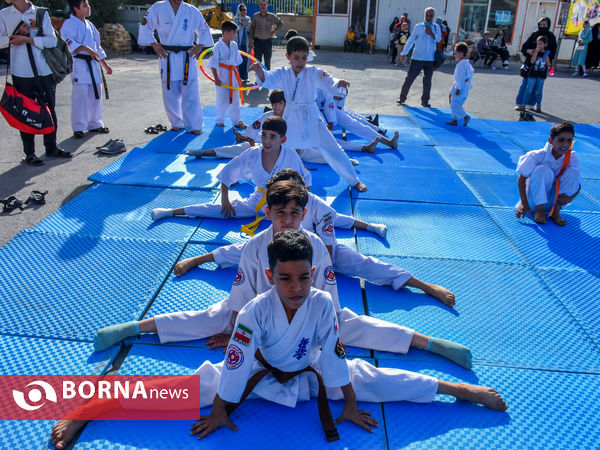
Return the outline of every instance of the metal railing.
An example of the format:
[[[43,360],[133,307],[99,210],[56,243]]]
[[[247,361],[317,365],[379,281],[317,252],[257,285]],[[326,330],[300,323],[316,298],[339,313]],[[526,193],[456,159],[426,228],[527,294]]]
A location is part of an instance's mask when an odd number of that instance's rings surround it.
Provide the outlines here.
[[[273,8],[276,13],[285,13],[301,15],[313,15],[313,10],[314,0],[269,0],[269,3]]]

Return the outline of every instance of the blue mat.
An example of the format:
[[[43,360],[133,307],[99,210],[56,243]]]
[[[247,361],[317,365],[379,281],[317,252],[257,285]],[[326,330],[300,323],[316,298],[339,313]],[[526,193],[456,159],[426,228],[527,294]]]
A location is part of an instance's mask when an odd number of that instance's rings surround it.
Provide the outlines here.
[[[342,440],[328,444],[324,438],[317,412],[316,400],[298,403],[295,409],[260,400],[247,400],[232,416],[232,421],[240,428],[236,433],[222,427],[199,444],[188,434],[193,421],[100,421],[89,423],[74,448],[129,448],[183,448],[198,444],[203,448],[233,448],[240,445],[240,439],[246,439],[254,446],[260,445],[266,448],[274,446],[297,447],[300,440],[311,448],[346,448],[351,441],[353,448],[378,448],[386,446],[381,405],[372,403],[360,403],[359,407],[370,411],[381,425],[372,435],[349,423],[343,423],[337,427]],[[204,349],[168,346],[164,347],[138,344],[133,346],[118,373],[125,374],[190,374],[207,359],[216,364],[224,358],[221,352]],[[333,416],[338,418],[343,408],[343,402],[330,402]],[[294,432],[290,432],[289,421],[298,424]],[[209,414],[210,408],[202,408],[201,415]]]
[[[148,151],[166,153],[185,153],[185,150],[191,146],[191,143],[199,136],[183,131],[167,131],[155,137],[149,142],[142,146],[144,150]]]
[[[510,121],[494,120],[484,119],[485,123],[506,136],[515,135],[533,135],[541,137],[538,142],[542,142],[550,136],[550,130],[554,123],[555,122],[540,122]]]
[[[460,130],[453,133],[445,130],[428,130],[429,135],[437,147],[453,147],[471,149],[481,149],[490,154],[502,156],[511,151],[522,151],[522,148],[508,139],[501,134],[496,132],[491,132],[481,133],[477,131],[469,130],[470,131]]]
[[[196,231],[190,239],[190,243],[207,243],[211,244],[224,245],[241,242],[246,242],[251,238],[241,232],[240,227],[253,221],[255,218],[242,218],[240,219],[204,219]],[[257,233],[269,227],[272,223],[266,217],[260,223]]]
[[[135,148],[115,162],[96,173],[88,177],[89,180],[104,183],[143,186],[184,188],[193,189],[211,189],[218,185],[217,175],[228,160],[217,160],[199,159],[183,155],[149,152],[143,149]]]
[[[398,144],[421,145],[426,146],[434,144],[422,129],[416,125],[414,121],[408,117],[384,115],[381,115],[379,119],[379,128],[387,130],[386,137],[392,140],[395,130],[399,132]],[[347,133],[348,140],[357,140],[364,143],[368,142],[351,133]],[[337,138],[341,138],[341,128],[333,128]],[[382,149],[388,148],[380,143],[377,148]]]
[[[467,127],[446,125],[445,122],[450,121],[451,117],[450,108],[433,108],[415,107],[403,106],[404,109],[415,123],[429,133],[432,130],[441,130],[461,133],[466,131],[491,132],[495,132],[496,128],[488,124],[486,120],[479,119],[471,115],[471,119]]]
[[[481,363],[551,370],[563,370],[600,373],[600,352],[581,327],[570,315],[558,298],[539,279],[531,269],[520,265],[453,260],[382,257],[382,260],[404,268],[421,280],[434,283],[450,289],[456,295],[456,305],[453,310],[416,289],[408,288],[396,291],[369,283],[365,284],[369,315],[405,326],[427,335],[448,339],[465,345],[471,349],[475,361]],[[421,355],[390,355],[377,352],[375,357],[421,359]],[[444,360],[439,357],[430,355],[430,359]],[[555,350],[560,344],[560,351]]]
[[[120,238],[106,238],[23,231],[0,250],[0,271],[5,274],[4,281],[0,286],[0,303],[3,313],[0,322],[0,332],[8,334],[21,334],[31,336],[91,340],[97,330],[109,325],[141,318],[142,314],[168,274],[183,248],[183,243],[139,240]]]
[[[579,271],[545,269],[537,271],[539,274],[582,327],[596,344],[600,346],[600,310],[598,307],[598,301],[600,290],[600,265],[597,266],[598,272],[592,273],[586,273]]]
[[[484,206],[508,207],[513,208],[518,200],[517,175],[481,173],[473,172],[459,172],[461,177]],[[574,201],[565,210],[565,212],[569,211],[594,212],[600,212],[600,180],[585,180],[583,184],[582,189]]]
[[[454,170],[482,172],[509,174],[514,174],[519,159],[523,154],[520,150],[492,151],[488,151],[483,149],[448,147],[435,147]]]
[[[534,266],[564,268],[579,268],[585,270],[597,271],[599,267],[598,258],[600,251],[600,214],[573,213],[565,209],[561,214],[568,222],[566,226],[560,227],[550,221],[544,225],[538,225],[529,217],[520,220],[516,219],[512,209],[488,209],[491,215],[517,247],[527,261]]]
[[[91,236],[123,237],[169,241],[187,241],[195,230],[201,219],[170,218],[156,222],[152,221],[150,213],[155,208],[173,208],[185,205],[214,201],[217,195],[216,191],[168,189],[99,184],[95,184],[56,211],[34,227],[35,230]]]
[[[600,439],[600,430],[596,425],[600,419],[600,380],[598,376],[570,373],[552,372],[496,367],[476,366],[472,372],[442,364],[433,364],[408,362],[379,361],[380,366],[400,368],[438,377],[443,380],[472,383],[494,387],[499,391],[509,406],[506,412],[495,411],[467,402],[455,401],[453,397],[438,395],[431,404],[420,404],[405,402],[383,404],[389,448],[445,448],[596,448]]]
[[[311,171],[312,177],[312,183],[311,192],[322,198],[331,197],[336,197],[344,194],[348,191],[349,187],[339,176],[336,172],[327,165],[323,164],[318,164],[308,163],[304,165]]]
[[[397,150],[387,149],[381,150],[377,149],[375,153],[371,154],[364,152],[359,153],[355,152],[347,153],[353,158],[357,159],[360,163],[358,170],[367,166],[393,168],[409,167],[437,169],[450,169],[450,167],[432,146],[417,146],[404,144],[398,146]]]
[[[580,166],[582,177],[588,179],[600,179],[600,155],[582,155],[579,159]]]
[[[544,135],[539,135],[527,133],[520,134],[514,133],[516,134],[505,134],[506,137],[515,144],[522,148],[524,152],[526,152],[543,148],[548,141],[549,133]],[[579,139],[576,137],[573,149],[580,155],[600,155],[600,148],[589,143],[584,139]]]
[[[365,179],[375,180],[379,178],[387,181],[383,183],[369,183],[367,192],[360,192],[356,191],[352,193],[353,198],[381,200],[457,204],[474,205],[479,205],[479,202],[454,171],[446,170],[407,167],[399,168],[391,168],[366,165],[358,168],[359,176]]]
[[[358,199],[355,208],[355,217],[368,222],[386,223],[388,227],[387,240],[383,240],[363,231],[357,233],[359,249],[363,254],[376,255],[437,257],[518,263],[522,261],[514,247],[503,234],[499,233],[499,229],[483,208],[471,206],[386,202]]]
[[[577,139],[582,138],[588,143],[595,146],[595,147],[600,148],[600,124],[575,124],[576,137]]]

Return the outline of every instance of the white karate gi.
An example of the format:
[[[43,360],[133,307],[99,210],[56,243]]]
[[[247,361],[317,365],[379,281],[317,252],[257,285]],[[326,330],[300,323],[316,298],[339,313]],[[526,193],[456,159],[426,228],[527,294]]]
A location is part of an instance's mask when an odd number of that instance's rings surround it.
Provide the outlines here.
[[[468,96],[469,91],[472,87],[472,79],[474,72],[474,70],[469,60],[465,58],[458,62],[456,65],[454,73],[454,81],[449,92],[450,96],[451,116],[452,119],[458,121],[463,120],[467,114],[463,106]],[[456,94],[456,90],[460,90],[460,94]]]
[[[245,130],[245,136],[252,138],[256,144],[261,142],[262,125],[267,118],[274,115],[273,111],[269,111],[264,113]],[[240,154],[251,145],[247,142],[241,142],[233,145],[220,147],[214,149],[217,157],[222,158],[233,158]]]
[[[282,170],[288,168],[295,170],[303,177],[307,186],[311,186],[311,174],[306,169],[295,151],[289,148],[284,143],[281,147],[280,154],[271,172],[266,172],[262,165],[261,154],[263,145],[258,145],[249,148],[229,162],[217,176],[217,179],[228,187],[240,180],[245,174],[250,173],[251,179],[255,186],[266,189],[266,184],[270,177]],[[234,198],[231,203],[235,210],[235,217],[255,217],[258,213],[264,216],[264,209],[256,210],[258,203],[266,195],[256,189],[249,198],[245,199]],[[185,215],[189,217],[201,217],[222,218],[221,204],[204,203],[184,207]]]
[[[555,180],[562,168],[565,156],[561,156],[557,161],[552,154],[552,147],[550,143],[547,143],[543,149],[531,151],[520,157],[516,171],[521,175],[527,178],[526,182],[528,203],[532,210],[538,205],[545,205],[545,209],[549,212],[554,204],[555,192]],[[577,192],[581,183],[581,172],[579,166],[578,158],[575,151],[572,151],[570,161],[565,171],[560,177],[560,185],[559,194],[564,194],[571,196]],[[517,209],[522,206],[520,200],[515,207]]]
[[[353,186],[358,183],[359,179],[347,155],[337,143],[323,120],[316,102],[317,88],[321,88],[324,92],[337,92],[337,82],[326,72],[313,66],[307,66],[296,76],[290,66],[284,66],[272,71],[266,71],[264,83],[257,77],[258,85],[270,89],[282,89],[285,95],[286,105],[283,117],[288,124],[287,139],[287,144],[294,149],[316,148],[323,152],[324,158],[332,168],[348,185]]]
[[[147,12],[140,25],[139,29],[138,44],[143,45],[150,45],[156,42],[153,31],[157,30],[162,45],[191,47],[195,44],[212,47],[213,43],[209,28],[199,10],[183,1],[179,7],[176,15],[169,1],[160,1],[153,4]],[[170,83],[167,87],[167,59],[159,58],[159,66],[161,75],[163,99],[166,113],[172,127],[177,128],[184,128],[188,131],[201,130],[203,125],[202,106],[200,101],[198,85],[198,64],[196,58],[190,58],[187,86],[184,82],[184,65],[187,52],[168,52],[168,58],[170,62]]]
[[[71,124],[74,132],[85,131],[104,127],[102,119],[102,97],[103,91],[102,86],[101,67],[99,61],[91,60],[93,75],[93,81],[87,62],[78,58],[74,58],[71,79],[73,84],[72,93]],[[74,52],[78,47],[83,45],[90,48],[99,54],[101,60],[105,59],[106,55],[100,43],[100,35],[93,23],[87,20],[82,21],[73,15],[62,24],[61,33],[74,57],[76,54],[90,55],[86,52]],[[93,89],[96,84],[96,90]]]
[[[238,67],[242,62],[242,57],[239,52],[236,41],[230,41],[229,47],[221,38],[213,47],[212,55],[209,62],[211,68],[216,69],[220,81],[223,84],[236,87],[242,87],[238,80],[239,76]],[[240,91],[235,90],[231,90],[221,86],[216,86],[216,123],[223,123],[226,115],[228,113],[234,125],[239,124],[241,115],[240,106]],[[232,69],[221,67],[221,65],[228,65]],[[232,101],[230,104],[230,95]]]
[[[348,361],[338,347],[338,331],[334,306],[328,293],[312,288],[306,300],[289,323],[275,288],[271,288],[247,304],[239,313],[233,335],[226,352],[225,361],[215,365],[207,361],[194,373],[200,376],[202,398],[206,399],[202,406],[210,404],[216,391],[223,400],[235,403],[240,401],[242,394],[251,375],[263,369],[262,365],[255,360],[255,352],[259,348],[266,361],[274,367],[287,372],[301,370],[309,365],[319,371],[327,388],[327,397],[336,400],[344,398],[340,387],[352,383],[358,401],[382,402],[393,401],[431,402],[437,392],[438,382],[435,378],[398,369],[378,368],[361,359]],[[281,385],[269,372],[255,387],[250,397],[259,397],[294,408],[298,401],[306,401],[317,395],[318,385],[315,374],[304,372]]]

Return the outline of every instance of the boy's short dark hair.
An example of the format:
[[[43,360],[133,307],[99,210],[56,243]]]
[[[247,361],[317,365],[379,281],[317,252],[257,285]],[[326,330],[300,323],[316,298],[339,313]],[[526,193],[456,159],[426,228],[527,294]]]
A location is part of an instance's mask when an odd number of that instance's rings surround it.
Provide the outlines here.
[[[286,51],[287,55],[291,55],[294,51],[300,51],[309,52],[309,43],[304,37],[300,36],[295,36],[288,40],[286,46]]]
[[[237,24],[235,22],[228,20],[226,20],[222,22],[221,27],[222,31],[236,31],[238,28]]]
[[[572,123],[566,122],[558,122],[551,127],[550,134],[550,138],[553,139],[560,134],[564,132],[568,132],[573,134],[574,136],[575,132],[574,127]]]
[[[465,42],[458,42],[455,46],[455,52],[459,52],[463,54],[465,56],[467,55],[469,48],[467,43]]]
[[[293,37],[298,36],[298,34],[297,30],[293,29],[289,29],[285,35],[284,37],[286,41],[292,38]]]
[[[269,95],[269,101],[272,105],[274,103],[285,102],[285,97],[284,92],[285,91],[277,89],[279,90],[273,90]]]
[[[287,130],[287,126],[286,122],[283,118],[276,116],[271,116],[266,119],[263,123],[262,127],[263,131],[266,130],[274,131],[282,137],[286,135]]]
[[[278,205],[287,205],[290,201],[294,201],[299,206],[304,209],[308,201],[308,193],[304,187],[292,181],[278,181],[270,186],[267,191],[266,198],[267,206],[271,208]]]
[[[296,171],[292,169],[283,169],[274,175],[268,180],[266,184],[266,188],[268,189],[275,183],[282,181],[291,181],[299,185],[304,187],[305,183],[303,177]]]
[[[540,41],[544,43],[544,44],[548,44],[548,40],[546,36],[542,35],[540,36],[538,36],[537,41]]]
[[[274,271],[277,262],[297,261],[306,260],[312,267],[312,261],[313,251],[311,243],[309,239],[305,234],[298,230],[287,230],[279,232],[274,235],[272,240],[268,245],[267,250],[270,270]]]
[[[81,3],[85,0],[68,0],[68,2],[69,8],[72,14],[75,14],[75,8],[79,8],[81,7]]]

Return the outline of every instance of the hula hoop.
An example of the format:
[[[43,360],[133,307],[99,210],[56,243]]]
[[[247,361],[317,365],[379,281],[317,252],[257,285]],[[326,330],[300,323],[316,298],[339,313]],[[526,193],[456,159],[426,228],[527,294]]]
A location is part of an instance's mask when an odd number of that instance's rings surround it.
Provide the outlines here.
[[[208,48],[199,55],[198,60],[199,66],[202,72],[208,79],[214,83],[216,81],[212,77],[208,75],[203,66],[203,60],[205,55],[213,50],[212,48]],[[258,85],[248,87],[238,87],[221,84],[222,87],[229,89],[240,91],[248,91],[260,88]],[[254,57],[246,52],[239,51],[240,54],[249,58],[253,62],[259,62],[265,71],[267,70],[265,66]]]

